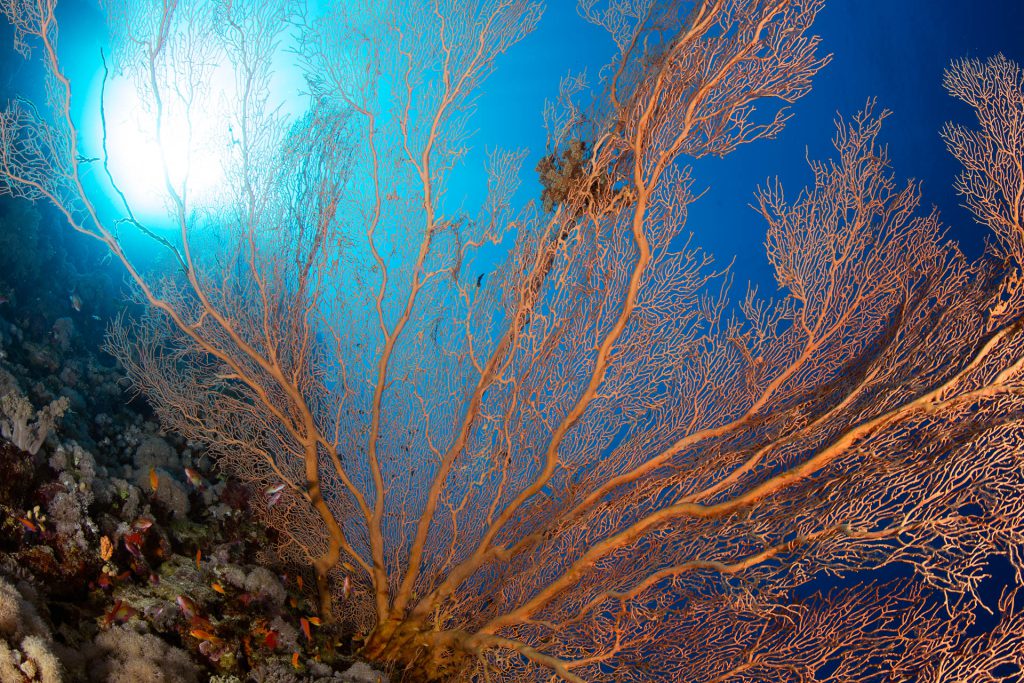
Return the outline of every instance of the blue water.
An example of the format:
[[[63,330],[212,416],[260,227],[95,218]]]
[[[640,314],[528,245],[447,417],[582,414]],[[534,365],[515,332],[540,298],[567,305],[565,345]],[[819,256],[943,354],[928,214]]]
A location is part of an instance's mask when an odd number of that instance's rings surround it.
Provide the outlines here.
[[[738,281],[752,280],[769,286],[773,279],[763,251],[764,223],[749,207],[755,186],[776,175],[793,194],[810,179],[804,159],[828,156],[835,114],[853,115],[873,96],[880,107],[893,110],[884,132],[897,177],[919,179],[923,184],[923,203],[937,205],[951,233],[971,256],[980,252],[985,233],[961,206],[952,186],[958,168],[939,138],[939,129],[948,120],[966,118],[966,108],[948,96],[941,85],[942,71],[953,60],[968,56],[984,58],[999,52],[1024,63],[1024,2],[1002,0],[832,0],[819,16],[815,31],[822,37],[821,52],[832,54],[832,61],[816,78],[813,91],[792,108],[793,118],[779,138],[742,147],[725,159],[704,159],[696,165],[696,187],[710,190],[692,210],[689,231],[723,263],[735,258]],[[470,207],[482,196],[485,151],[496,147],[530,149],[524,168],[523,200],[540,193],[533,167],[544,152],[543,103],[557,95],[559,79],[570,72],[586,71],[593,83],[613,48],[605,33],[582,20],[569,0],[551,2],[539,29],[501,58],[478,101],[473,148],[449,193]],[[70,75],[77,83],[94,85],[100,68],[99,49],[106,44],[102,12],[96,4],[70,0],[60,5],[61,37]],[[9,51],[2,51],[0,66],[4,74],[0,96],[33,84],[37,72]],[[9,28],[5,25],[0,39],[10,45]]]
[[[832,0],[817,18],[816,33],[822,37],[821,52],[833,55],[831,63],[817,76],[811,93],[792,107],[793,118],[778,139],[744,146],[723,160],[705,160],[697,166],[696,187],[711,189],[692,210],[689,228],[722,264],[735,257],[738,283],[750,279],[772,287],[773,278],[763,248],[764,223],[749,206],[755,186],[777,175],[793,195],[810,179],[804,152],[817,159],[830,154],[836,112],[849,116],[861,109],[869,98],[877,97],[878,107],[893,110],[884,130],[897,178],[915,178],[923,182],[923,207],[938,206],[951,234],[971,256],[981,252],[985,232],[960,205],[952,186],[959,166],[946,151],[938,132],[947,120],[966,120],[968,108],[947,95],[941,84],[943,71],[952,60],[968,57],[985,58],[999,52],[1024,64],[1024,2],[1013,0]],[[558,79],[570,70],[586,69],[594,79],[612,47],[604,33],[579,19],[571,2],[554,2],[539,30],[505,57],[481,101],[478,124],[482,144],[532,148],[534,153],[526,165],[530,169],[541,155],[544,134],[540,112],[544,99],[557,96]]]

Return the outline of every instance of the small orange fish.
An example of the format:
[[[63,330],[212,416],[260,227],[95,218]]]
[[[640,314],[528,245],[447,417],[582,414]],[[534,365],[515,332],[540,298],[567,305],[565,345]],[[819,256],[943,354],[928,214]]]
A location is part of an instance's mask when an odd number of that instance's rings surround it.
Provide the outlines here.
[[[178,605],[185,617],[190,619],[196,615],[198,611],[197,607],[193,601],[187,596],[183,595],[179,595],[176,599]]]
[[[149,474],[149,482],[152,489],[155,493],[157,491],[159,484],[159,479],[154,467],[151,467]]]
[[[355,570],[354,566],[350,563],[346,561],[345,561],[341,564],[342,568],[350,572],[355,572]]]
[[[17,517],[18,521],[24,526],[24,528],[31,532],[36,533],[39,531],[38,527],[33,522],[28,519],[24,517]]]
[[[299,654],[298,652],[294,652],[292,658],[292,664],[295,669],[299,669],[300,668],[299,661]]]
[[[191,629],[189,633],[194,637],[200,640],[205,640],[214,643],[222,642],[220,638],[213,634],[201,629]]]
[[[222,585],[216,582],[211,582],[211,586],[215,592],[222,594],[226,594],[226,592]]]
[[[274,485],[270,485],[265,488],[264,492],[267,497],[267,502],[268,508],[272,508],[278,503],[282,496],[286,485],[283,483],[279,483]]]
[[[195,558],[195,562],[197,570],[200,568],[201,557],[202,557],[201,549],[197,549]]]
[[[131,533],[124,536],[122,540],[126,549],[138,560],[142,560],[143,556],[140,545],[143,541],[141,537],[138,533]]]
[[[192,485],[198,489],[201,489],[203,486],[202,478],[196,471],[189,467],[185,467],[184,470],[187,478]]]
[[[190,627],[209,631],[213,632],[214,628],[211,622],[207,619],[199,615],[195,615],[190,620]]]
[[[343,581],[343,595],[345,600],[348,600],[351,592],[351,585],[350,576],[346,575]]]
[[[303,588],[303,580],[301,575],[296,577],[297,585],[300,592]]]
[[[115,603],[111,610],[104,616],[104,623],[109,626],[112,623],[123,623],[127,621],[133,616],[137,615],[139,612],[126,603],[119,599]]]
[[[313,617],[309,617],[308,619],[309,623],[315,626],[321,626],[322,622],[320,618],[315,616]]]
[[[122,621],[126,621],[132,617],[139,614],[139,611],[130,606],[125,602],[121,602],[117,612],[117,618]]]
[[[298,604],[297,600],[294,596],[290,598],[289,602],[291,607],[293,608],[297,608],[297,604]]]
[[[300,625],[303,633],[309,642],[311,641],[310,622],[303,616],[300,620]]]

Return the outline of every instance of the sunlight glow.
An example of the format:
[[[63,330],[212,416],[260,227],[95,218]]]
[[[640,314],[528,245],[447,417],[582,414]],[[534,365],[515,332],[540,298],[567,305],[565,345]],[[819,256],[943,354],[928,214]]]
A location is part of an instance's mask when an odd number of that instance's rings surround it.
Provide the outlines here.
[[[158,140],[155,115],[141,99],[133,84],[122,78],[107,84],[107,141],[110,171],[135,211],[148,216],[166,212],[169,195],[166,183],[168,179],[177,193],[186,187],[192,201],[202,203],[224,180],[223,149],[230,144],[230,125],[226,117],[217,116],[214,109],[203,107],[186,117],[183,112],[165,111]]]
[[[158,136],[155,106],[132,78],[111,75],[106,83],[104,99],[108,161],[110,173],[137,218],[152,227],[158,228],[174,223],[175,210],[167,183],[180,195],[185,192],[189,208],[214,209],[232,195],[226,184],[234,150],[238,144],[236,115],[238,104],[235,74],[230,67],[222,65],[215,68],[188,108],[172,93],[173,84],[164,84],[162,122]],[[300,92],[305,80],[282,50],[277,56],[269,100],[292,120],[304,112],[308,101]],[[101,157],[103,131],[100,112],[101,75],[95,79],[84,113],[84,131],[92,157]],[[92,178],[120,214],[125,214],[120,199],[99,166],[92,167]]]

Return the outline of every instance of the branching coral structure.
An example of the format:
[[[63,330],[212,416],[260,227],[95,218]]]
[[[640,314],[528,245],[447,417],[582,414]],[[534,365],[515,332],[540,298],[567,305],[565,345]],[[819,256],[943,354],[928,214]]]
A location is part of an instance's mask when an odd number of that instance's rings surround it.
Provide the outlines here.
[[[56,205],[74,229],[103,243],[132,280],[141,315],[120,317],[107,343],[168,430],[204,445],[254,492],[250,505],[278,538],[265,559],[310,568],[322,623],[354,633],[362,656],[413,681],[773,681],[996,680],[1021,673],[1020,622],[1024,526],[1024,310],[1020,284],[1024,253],[1024,87],[1019,66],[1004,58],[955,63],[945,84],[976,113],[978,127],[950,126],[944,137],[965,170],[956,188],[993,237],[985,255],[972,262],[947,238],[937,212],[922,210],[920,185],[898,180],[881,139],[886,114],[873,105],[836,123],[834,159],[811,161],[812,182],[795,195],[773,180],[754,195],[780,296],[729,297],[734,275],[686,238],[688,210],[698,198],[689,161],[775,138],[825,62],[811,29],[823,0],[580,1],[581,15],[610,34],[616,50],[595,91],[566,78],[560,102],[547,110],[549,155],[541,161],[542,196],[522,204],[518,184],[525,153],[493,152],[486,170],[487,195],[476,213],[447,197],[464,167],[473,99],[501,56],[538,26],[541,2],[337,3],[318,16],[293,17],[284,3],[108,4],[117,67],[135,75],[149,101],[190,113],[215,56],[232,65],[238,80],[223,206],[195,206],[186,181],[165,182],[173,240],[151,232],[130,210],[111,222],[88,191],[51,5],[45,0],[4,0],[20,49],[40,53],[51,83],[48,113],[17,101],[0,116],[0,178],[7,193]],[[268,105],[276,45],[296,29],[313,105],[293,122]],[[139,228],[173,265],[154,275],[140,267],[123,240],[127,228]],[[285,598],[269,573],[244,576],[224,566],[224,576],[274,602]],[[1004,567],[1005,589],[996,602],[982,588],[995,564]],[[168,475],[153,466],[144,475],[157,493]],[[973,629],[986,610],[999,615],[992,629]],[[150,441],[135,452],[138,466],[160,445]]]

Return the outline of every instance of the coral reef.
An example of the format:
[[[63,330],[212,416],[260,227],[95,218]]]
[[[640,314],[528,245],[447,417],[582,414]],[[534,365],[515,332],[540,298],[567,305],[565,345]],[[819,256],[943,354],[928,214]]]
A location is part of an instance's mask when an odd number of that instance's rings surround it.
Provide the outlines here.
[[[48,627],[39,616],[35,607],[26,597],[25,593],[32,594],[33,590],[23,583],[18,588],[0,578],[0,683],[22,683],[26,681],[38,681],[42,683],[60,683],[63,679],[63,669],[52,649],[52,636]]]
[[[57,423],[69,407],[69,400],[62,396],[36,412],[28,399],[18,394],[8,393],[0,398],[0,434],[19,448],[31,454],[36,454]]]
[[[116,626],[99,633],[94,641],[95,653],[101,655],[96,662],[89,662],[87,679],[93,683],[135,683],[142,681],[157,683],[196,683],[199,679],[199,667],[192,662],[185,650],[169,645],[158,637],[151,634],[138,632],[126,626]]]
[[[50,218],[0,200],[0,223],[13,217],[32,229],[14,268],[0,270],[0,683],[87,681],[94,683],[227,681],[384,682],[387,676],[354,666],[345,634],[317,620],[310,588],[296,568],[280,563],[269,567],[258,564],[275,545],[249,512],[249,489],[217,473],[203,446],[162,431],[148,405],[123,393],[121,368],[100,351],[105,325],[119,296],[104,276],[88,275],[91,256],[66,246],[43,252],[35,248],[50,241]],[[27,287],[45,262],[56,279],[42,288],[51,294],[35,297]],[[5,277],[17,271],[27,280],[20,282]],[[0,265],[9,257],[1,248]]]

